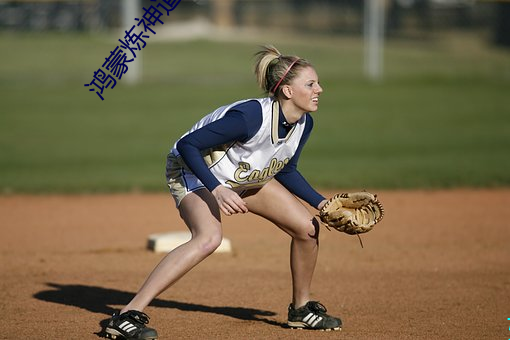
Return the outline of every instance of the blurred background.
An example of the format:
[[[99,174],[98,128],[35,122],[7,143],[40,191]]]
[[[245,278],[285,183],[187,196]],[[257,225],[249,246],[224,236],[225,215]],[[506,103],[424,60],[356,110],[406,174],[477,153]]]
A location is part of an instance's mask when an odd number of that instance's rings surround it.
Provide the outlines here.
[[[319,111],[315,113],[315,128],[300,160],[300,170],[317,188],[360,189],[398,189],[472,187],[509,187],[510,181],[510,1],[440,0],[278,0],[182,0],[152,28],[156,34],[149,34],[126,74],[102,93],[103,100],[87,86],[126,33],[154,2],[147,0],[26,0],[10,1],[0,0],[0,190],[4,194],[54,192],[166,191],[164,172],[166,154],[173,144],[196,120],[220,106],[241,99],[263,96],[252,75],[253,55],[262,44],[275,44],[283,54],[295,54],[310,60],[316,67],[324,88]]]

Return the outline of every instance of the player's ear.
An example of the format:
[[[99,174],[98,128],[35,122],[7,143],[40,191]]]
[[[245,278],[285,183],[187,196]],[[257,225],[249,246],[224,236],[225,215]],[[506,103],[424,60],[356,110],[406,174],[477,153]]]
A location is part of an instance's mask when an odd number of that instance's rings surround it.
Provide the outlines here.
[[[288,99],[292,98],[293,93],[292,88],[288,85],[284,85],[282,88],[282,92]]]

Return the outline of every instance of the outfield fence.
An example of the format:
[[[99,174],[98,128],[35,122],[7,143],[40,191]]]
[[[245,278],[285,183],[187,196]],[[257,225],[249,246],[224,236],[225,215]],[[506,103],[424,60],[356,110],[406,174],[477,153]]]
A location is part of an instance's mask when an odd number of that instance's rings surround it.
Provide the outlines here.
[[[172,21],[187,21],[199,18],[207,20],[218,27],[229,28],[244,28],[249,27],[284,30],[301,31],[323,34],[361,34],[363,29],[363,7],[365,2],[361,0],[318,0],[314,1],[296,0],[182,0],[177,11],[172,16]],[[503,36],[508,35],[508,29],[503,23],[510,21],[508,17],[510,2],[497,1],[449,0],[381,0],[386,6],[386,31],[388,36],[421,37],[430,38],[435,32],[453,29],[464,30],[491,30],[496,35]],[[29,31],[100,31],[119,27],[121,23],[121,0],[44,0],[40,1],[20,0],[0,0],[0,30]],[[149,0],[140,0],[141,6],[149,7],[151,3]]]

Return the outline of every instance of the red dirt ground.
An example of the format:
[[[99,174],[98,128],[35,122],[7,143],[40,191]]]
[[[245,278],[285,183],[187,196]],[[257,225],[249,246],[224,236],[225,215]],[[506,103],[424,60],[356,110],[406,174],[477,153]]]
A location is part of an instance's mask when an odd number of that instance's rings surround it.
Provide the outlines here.
[[[269,223],[251,214],[224,218],[224,234],[233,242],[233,254],[214,254],[157,299],[145,310],[151,317],[150,325],[158,330],[161,339],[510,339],[510,313],[510,189],[492,190],[461,190],[446,191],[396,191],[378,192],[386,210],[386,217],[370,233],[363,235],[364,249],[355,237],[323,229],[320,236],[321,248],[313,285],[313,298],[325,304],[331,314],[342,317],[344,324],[342,332],[320,332],[286,329],[286,306],[290,302],[289,238]],[[0,305],[3,317],[0,339],[99,339],[102,323],[116,310],[129,301],[149,272],[163,255],[146,250],[147,236],[152,233],[185,230],[169,196],[162,194],[129,194],[124,195],[31,196],[19,195],[0,196],[0,258],[1,274]]]

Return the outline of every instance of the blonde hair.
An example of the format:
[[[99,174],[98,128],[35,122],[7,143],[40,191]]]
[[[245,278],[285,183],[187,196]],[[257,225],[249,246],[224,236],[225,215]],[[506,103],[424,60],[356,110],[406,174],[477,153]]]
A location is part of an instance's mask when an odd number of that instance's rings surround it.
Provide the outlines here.
[[[277,98],[280,91],[281,86],[289,84],[297,75],[302,68],[312,66],[310,62],[297,56],[283,55],[279,52],[277,48],[271,45],[267,45],[255,54],[256,60],[254,70],[259,87],[267,94],[274,94]]]

